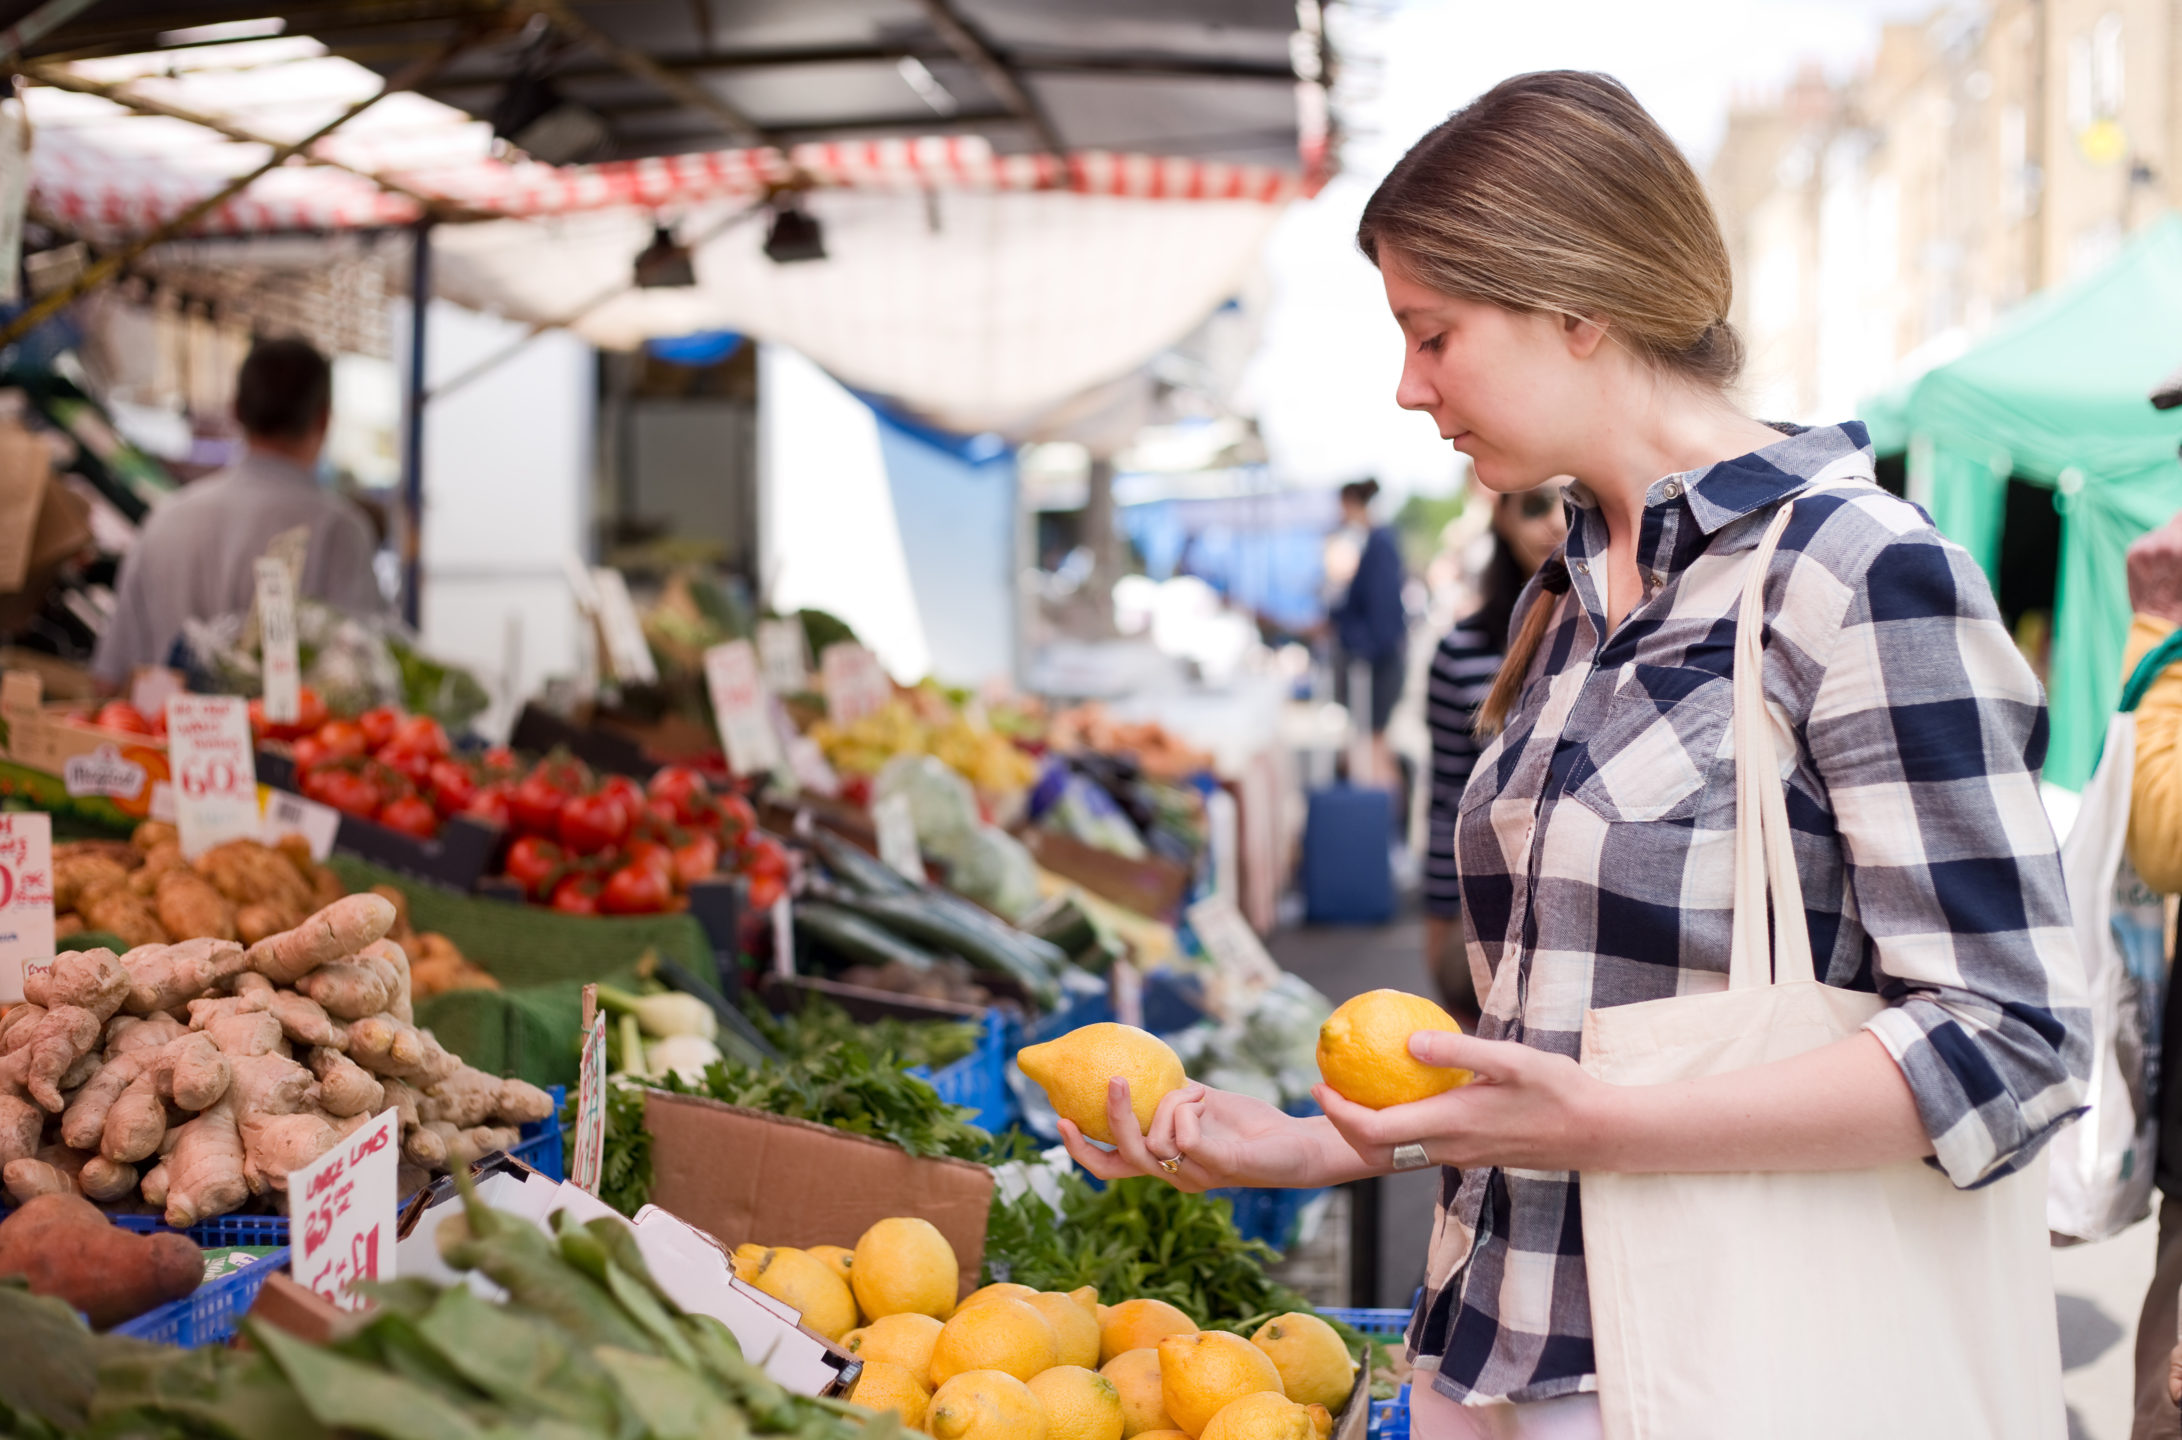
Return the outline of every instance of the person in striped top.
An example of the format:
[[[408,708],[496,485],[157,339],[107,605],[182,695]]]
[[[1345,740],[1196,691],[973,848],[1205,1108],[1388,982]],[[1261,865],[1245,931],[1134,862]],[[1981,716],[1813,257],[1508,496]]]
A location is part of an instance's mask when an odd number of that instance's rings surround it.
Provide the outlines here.
[[[1425,715],[1431,746],[1426,848],[1422,869],[1426,966],[1452,1012],[1475,1016],[1482,991],[1471,974],[1460,919],[1460,893],[1454,853],[1455,818],[1460,799],[1484,741],[1474,733],[1477,710],[1491,688],[1505,654],[1511,616],[1524,584],[1560,545],[1567,531],[1560,481],[1530,491],[1493,496],[1491,556],[1478,582],[1479,608],[1458,621],[1438,645],[1429,673]]]

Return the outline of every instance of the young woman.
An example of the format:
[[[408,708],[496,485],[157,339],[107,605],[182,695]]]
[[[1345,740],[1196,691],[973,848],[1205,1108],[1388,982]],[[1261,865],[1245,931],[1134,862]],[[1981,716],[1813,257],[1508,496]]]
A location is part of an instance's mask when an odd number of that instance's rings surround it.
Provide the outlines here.
[[[1509,493],[1573,475],[1567,544],[1527,587],[1506,664],[1479,721],[1494,736],[1463,794],[1454,837],[1472,967],[1492,977],[1477,1035],[1418,1034],[1418,1060],[1475,1071],[1479,1083],[1374,1113],[1319,1087],[1324,1118],[1291,1119],[1264,1103],[1190,1084],[1164,1098],[1147,1132],[1134,1125],[1121,1083],[1112,1086],[1113,1153],[1064,1126],[1071,1153],[1097,1175],[1162,1174],[1181,1187],[1324,1185],[1399,1168],[1442,1165],[1441,1208],[1409,1341],[1417,1363],[1417,1432],[1431,1437],[1596,1435],[1599,1421],[1577,1173],[1855,1170],[1929,1159],[1958,1188],[2022,1168],[2082,1104],[2089,1028],[2054,841],[2036,790],[2047,732],[2041,691],[2004,631],[1984,576],[1915,509],[1877,488],[1862,427],[1770,428],[1740,413],[1725,393],[1738,368],[1728,255],[1698,177],[1646,112],[1611,78],[1558,71],[1507,80],[1420,140],[1366,206],[1359,231],[1407,344],[1397,403],[1430,416],[1490,489]],[[1882,998],[1877,1018],[1845,1040],[1735,1074],[1654,1087],[1608,1086],[1578,1067],[1586,1011],[1726,987],[1736,774],[1728,739],[1735,612],[1747,559],[1780,506],[1792,502],[1792,519],[1766,574],[1762,684],[1783,757],[1791,831],[1819,980]]]
[[[1405,682],[1408,621],[1402,592],[1406,576],[1396,537],[1390,526],[1373,525],[1370,507],[1379,490],[1377,481],[1368,479],[1343,485],[1339,493],[1345,538],[1356,554],[1354,569],[1328,616],[1335,635],[1336,692],[1344,704],[1355,704],[1348,692],[1358,667],[1368,674],[1372,774],[1354,777],[1355,783],[1392,789],[1399,778],[1384,734]]]
[[[1454,625],[1435,650],[1428,677],[1425,718],[1431,746],[1426,850],[1422,866],[1426,966],[1448,1007],[1459,1016],[1477,1013],[1483,992],[1470,971],[1462,936],[1458,871],[1453,850],[1454,827],[1460,800],[1486,738],[1476,734],[1477,713],[1501,668],[1507,648],[1513,612],[1527,582],[1561,544],[1566,532],[1561,486],[1550,484],[1530,490],[1492,496],[1492,553],[1479,582],[1479,607]]]

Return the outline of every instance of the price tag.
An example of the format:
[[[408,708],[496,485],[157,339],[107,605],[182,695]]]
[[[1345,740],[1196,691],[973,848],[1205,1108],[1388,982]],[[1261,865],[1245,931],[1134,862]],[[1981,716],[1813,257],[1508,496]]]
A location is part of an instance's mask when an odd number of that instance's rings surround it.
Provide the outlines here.
[[[584,1045],[580,1064],[578,1098],[574,1129],[574,1151],[569,1181],[594,1196],[599,1189],[605,1133],[605,1109],[607,1080],[606,1019],[603,1011],[595,1015]]]
[[[619,681],[631,684],[657,684],[658,674],[622,572],[610,567],[596,567],[591,574],[597,597],[597,616],[610,668]]]
[[[285,561],[269,554],[255,561],[256,607],[259,616],[263,699],[267,720],[277,724],[294,724],[300,717],[300,666],[292,574]]]
[[[795,975],[795,941],[791,903],[785,895],[772,908],[771,922],[774,947],[774,973],[784,977]]]
[[[350,1288],[360,1282],[395,1278],[395,1208],[400,1129],[399,1111],[390,1107],[309,1165],[290,1171],[288,1188],[294,1249],[291,1264],[293,1279],[345,1311],[362,1309],[367,1301]]]
[[[338,834],[341,814],[332,808],[287,791],[267,789],[261,835],[265,844],[272,845],[285,835],[298,834],[304,838],[314,859],[324,861],[331,852]]]
[[[0,812],[0,1003],[13,1004],[24,1000],[22,984],[25,972],[51,968],[55,951],[55,927],[51,848],[51,818],[49,814],[26,812]]]
[[[822,680],[829,719],[836,725],[847,725],[881,710],[892,698],[892,685],[869,648],[854,642],[842,642],[828,647],[821,658]]]
[[[767,685],[777,693],[792,695],[806,690],[809,685],[810,660],[806,636],[801,621],[790,619],[760,620],[756,626],[757,644]]]
[[[771,722],[770,702],[765,683],[760,677],[756,653],[748,640],[738,640],[714,646],[704,651],[704,671],[718,731],[732,771],[743,776],[768,773],[785,765],[786,760]]]
[[[1214,967],[1207,998],[1215,1013],[1223,1018],[1239,1018],[1246,1014],[1258,995],[1280,979],[1282,971],[1230,898],[1216,893],[1188,907],[1185,918]]]
[[[871,810],[876,829],[879,854],[883,862],[916,884],[923,885],[927,879],[909,798],[906,794],[896,793],[874,801]]]
[[[246,702],[231,696],[175,695],[168,701],[168,737],[180,842],[185,857],[193,858],[214,846],[233,839],[258,838],[261,820]]]

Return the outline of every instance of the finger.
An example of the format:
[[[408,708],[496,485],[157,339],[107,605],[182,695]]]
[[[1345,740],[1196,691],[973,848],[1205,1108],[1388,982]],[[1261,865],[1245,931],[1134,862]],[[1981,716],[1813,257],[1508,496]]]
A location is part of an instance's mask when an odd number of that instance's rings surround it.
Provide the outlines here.
[[[1173,1118],[1172,1138],[1176,1153],[1189,1156],[1202,1141],[1201,1107],[1193,1105],[1179,1108]]]
[[[1393,1142],[1381,1140],[1378,1134],[1380,1113],[1354,1103],[1341,1096],[1329,1086],[1321,1083],[1312,1092],[1326,1116],[1349,1143],[1361,1152],[1384,1148]]]
[[[1420,1063],[1434,1067],[1469,1070],[1480,1079],[1504,1079],[1512,1066],[1520,1063],[1521,1056],[1508,1053],[1524,1049],[1510,1042],[1485,1040],[1453,1031],[1426,1030],[1413,1033],[1407,1042],[1410,1055]]]
[[[1170,1156],[1177,1152],[1175,1137],[1176,1117],[1186,1108],[1194,1108],[1204,1097],[1204,1086],[1192,1083],[1170,1092],[1162,1098],[1155,1112],[1151,1126],[1145,1133],[1147,1144],[1153,1154]]]
[[[1145,1144],[1143,1133],[1134,1114],[1128,1082],[1117,1075],[1110,1080],[1107,1101],[1109,1128],[1118,1154],[1136,1168],[1138,1173],[1148,1173],[1156,1166],[1156,1159]]]
[[[1138,1173],[1117,1155],[1093,1145],[1072,1122],[1064,1118],[1059,1123],[1064,1146],[1073,1160],[1087,1171],[1103,1181],[1114,1181]]]

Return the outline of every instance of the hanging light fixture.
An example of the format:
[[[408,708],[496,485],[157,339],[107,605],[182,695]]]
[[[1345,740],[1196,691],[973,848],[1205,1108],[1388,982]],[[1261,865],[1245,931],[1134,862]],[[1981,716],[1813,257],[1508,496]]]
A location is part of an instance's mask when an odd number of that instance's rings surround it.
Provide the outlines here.
[[[688,246],[676,242],[668,228],[656,224],[652,241],[636,258],[634,264],[634,283],[641,288],[664,288],[691,287],[696,284],[692,254]]]
[[[772,220],[763,247],[765,255],[774,262],[783,264],[827,259],[820,222],[800,205],[792,196],[784,196],[775,203]]]

